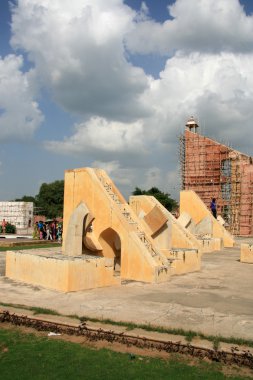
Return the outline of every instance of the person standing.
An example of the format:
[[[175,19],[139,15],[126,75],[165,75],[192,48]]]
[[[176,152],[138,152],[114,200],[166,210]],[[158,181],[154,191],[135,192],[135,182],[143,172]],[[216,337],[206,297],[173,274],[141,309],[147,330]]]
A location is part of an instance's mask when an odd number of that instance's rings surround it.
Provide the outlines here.
[[[60,244],[62,241],[62,226],[59,222],[58,224],[57,233],[57,239]]]
[[[43,222],[41,221],[38,222],[39,237],[40,240],[43,240]]]
[[[51,224],[51,230],[52,236],[52,240],[55,240],[56,238],[56,222],[54,219],[53,222]]]
[[[6,233],[6,229],[7,221],[6,223],[5,219],[3,219],[2,224],[2,233],[5,234]]]
[[[210,205],[211,210],[212,214],[214,217],[215,218],[217,219],[217,209],[216,200],[217,199],[213,198]]]
[[[46,232],[47,234],[46,239],[48,240],[52,240],[51,226],[50,226],[48,222],[46,225]]]
[[[34,239],[39,239],[39,232],[38,223],[37,221],[34,225],[33,238]]]

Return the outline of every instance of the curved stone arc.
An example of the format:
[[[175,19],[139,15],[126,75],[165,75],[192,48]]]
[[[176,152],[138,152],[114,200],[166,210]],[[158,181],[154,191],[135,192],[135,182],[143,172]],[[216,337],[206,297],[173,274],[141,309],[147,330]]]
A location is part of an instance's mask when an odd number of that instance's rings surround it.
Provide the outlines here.
[[[84,202],[81,202],[74,210],[71,215],[69,221],[67,228],[65,244],[64,248],[65,248],[64,254],[71,256],[82,256],[82,249],[83,235],[85,228],[85,220],[90,213],[89,209]]]
[[[85,247],[89,250],[93,252],[99,252],[103,250],[103,249],[96,236],[92,231],[91,233],[87,233],[83,238],[83,242]]]

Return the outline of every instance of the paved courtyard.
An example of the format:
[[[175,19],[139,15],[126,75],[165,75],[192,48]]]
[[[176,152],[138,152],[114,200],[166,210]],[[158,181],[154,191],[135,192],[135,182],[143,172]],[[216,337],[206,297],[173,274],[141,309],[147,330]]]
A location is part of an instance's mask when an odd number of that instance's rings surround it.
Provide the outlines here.
[[[120,286],[88,290],[70,293],[62,293],[39,287],[15,282],[3,276],[4,272],[5,254],[0,251],[0,302],[37,306],[53,309],[65,315],[74,314],[82,316],[101,318],[108,318],[120,321],[129,321],[156,325],[173,328],[181,328],[188,330],[200,331],[206,334],[230,336],[253,339],[253,264],[245,264],[239,262],[240,252],[239,247],[202,255],[202,271],[171,278],[170,282],[159,284],[145,284],[137,282],[127,282]]]

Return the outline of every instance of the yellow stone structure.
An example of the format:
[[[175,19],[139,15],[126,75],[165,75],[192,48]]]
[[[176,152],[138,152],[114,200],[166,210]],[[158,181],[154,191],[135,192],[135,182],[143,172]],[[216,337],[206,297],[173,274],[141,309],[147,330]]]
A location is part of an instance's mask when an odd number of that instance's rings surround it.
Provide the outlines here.
[[[63,244],[62,249],[50,249],[26,251],[8,251],[6,257],[6,276],[13,279],[66,292],[120,284],[122,280],[132,280],[153,283],[168,281],[171,275],[180,274],[200,269],[202,248],[200,243],[192,233],[184,228],[155,198],[146,196],[130,197],[130,205],[126,201],[106,172],[100,169],[81,168],[65,171]]]
[[[6,259],[6,276],[13,279],[43,286],[63,291],[73,291],[117,284],[123,279],[157,283],[169,280],[171,273],[171,261],[155,246],[154,242],[142,228],[139,220],[115,185],[103,170],[86,168],[65,171],[64,206],[64,224],[62,253],[50,251],[34,252],[21,251],[15,252],[7,252]]]
[[[182,224],[185,226],[193,233],[203,240],[214,240],[209,242],[211,247],[220,249],[224,246],[225,247],[233,247],[235,243],[234,238],[224,227],[217,219],[215,219],[209,210],[204,203],[200,198],[194,191],[190,190],[185,190],[180,192],[180,216]],[[207,238],[202,239],[205,235]]]
[[[167,281],[170,276],[170,264],[166,257],[158,250],[154,243],[144,231],[137,217],[131,209],[126,201],[110,178],[103,170],[87,168],[71,170],[65,172],[64,209],[64,224],[66,227],[63,234],[63,254],[74,256],[82,255],[83,253],[95,256],[99,259],[101,256],[111,260],[115,275],[119,275],[121,278],[149,282],[156,282]],[[87,230],[81,233],[80,226],[88,217],[91,222]],[[86,211],[75,216],[80,206],[87,207]],[[83,245],[79,244],[83,238]],[[79,225],[79,231],[76,230]]]
[[[251,244],[241,243],[240,261],[244,263],[249,263],[253,264],[253,245]]]
[[[62,254],[61,250],[57,251],[55,248],[45,249],[41,249],[25,251],[8,251],[6,254],[6,276],[12,279],[24,282],[29,284],[36,285],[65,292],[76,291],[86,289],[115,285],[120,285],[120,278],[113,276],[113,268],[110,262],[105,258],[100,258],[100,260],[93,260],[92,257],[75,257],[71,256],[67,257]]]
[[[142,196],[131,196],[129,199],[129,204],[142,223],[142,227],[151,238],[153,239],[154,243],[165,256],[171,260],[171,274],[181,274],[200,270],[201,264],[201,244],[193,234],[182,227],[175,217],[153,196],[140,195]]]

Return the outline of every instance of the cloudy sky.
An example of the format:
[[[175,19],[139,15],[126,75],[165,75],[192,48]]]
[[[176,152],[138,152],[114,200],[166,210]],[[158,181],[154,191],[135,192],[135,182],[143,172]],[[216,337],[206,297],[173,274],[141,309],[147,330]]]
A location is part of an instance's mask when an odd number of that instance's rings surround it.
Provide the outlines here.
[[[192,115],[198,118],[202,133],[223,142],[228,142],[235,148],[252,155],[253,149],[252,129],[253,121],[253,1],[249,0],[93,0],[0,0],[0,200],[11,200],[24,195],[36,195],[43,182],[51,182],[64,178],[64,170],[88,166],[105,168],[126,197],[136,186],[147,189],[154,185],[178,198],[179,177],[178,135],[184,130],[185,121]]]

